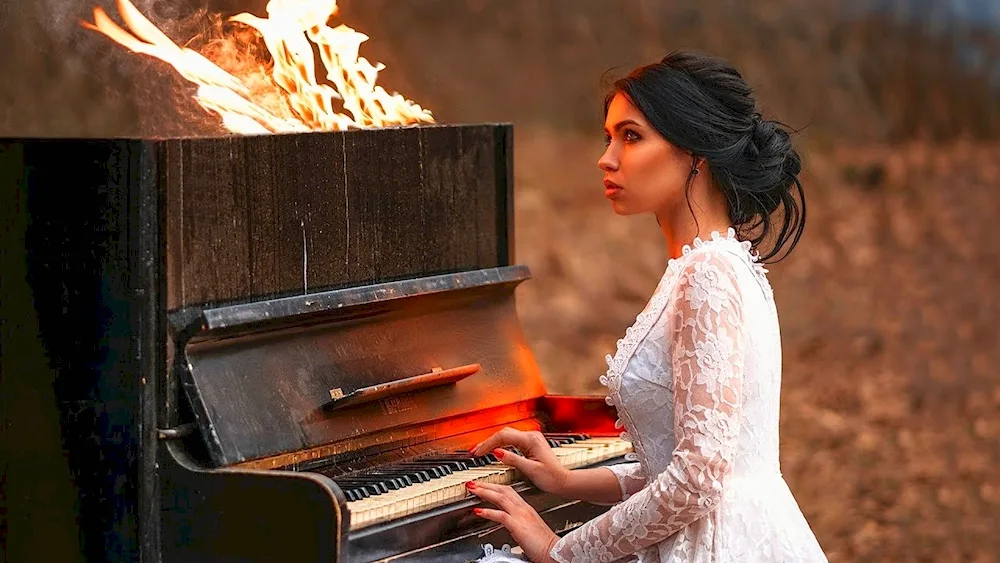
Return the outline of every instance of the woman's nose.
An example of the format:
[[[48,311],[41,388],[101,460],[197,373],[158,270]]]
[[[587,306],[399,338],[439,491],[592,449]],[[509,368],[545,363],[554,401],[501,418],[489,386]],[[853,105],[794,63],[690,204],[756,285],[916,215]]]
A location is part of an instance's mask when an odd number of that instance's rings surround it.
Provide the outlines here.
[[[619,166],[618,158],[613,149],[613,146],[609,146],[598,161],[598,168],[605,172],[610,172],[618,170]]]

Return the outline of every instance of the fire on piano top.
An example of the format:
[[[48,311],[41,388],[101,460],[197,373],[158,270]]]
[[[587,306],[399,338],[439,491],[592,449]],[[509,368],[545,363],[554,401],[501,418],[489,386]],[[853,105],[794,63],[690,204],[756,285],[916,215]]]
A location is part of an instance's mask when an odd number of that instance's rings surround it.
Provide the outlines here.
[[[268,0],[265,18],[243,12],[224,20],[214,15],[214,26],[206,33],[204,53],[177,44],[153,23],[128,0],[117,0],[118,11],[128,29],[121,28],[100,6],[93,9],[94,22],[83,22],[83,26],[103,34],[131,51],[160,59],[197,87],[194,99],[205,109],[220,116],[225,128],[235,133],[252,134],[339,130],[433,123],[432,113],[397,93],[390,93],[376,83],[382,64],[373,64],[360,55],[360,47],[369,37],[345,25],[330,27],[328,21],[338,13],[337,0]],[[259,60],[255,51],[242,44],[248,42],[263,42],[269,55],[268,60]],[[316,64],[317,52],[321,66]]]
[[[72,484],[64,504],[77,507],[78,517],[68,523],[27,507],[6,517],[32,523],[37,533],[79,537],[86,558],[178,562],[219,561],[471,561],[482,555],[481,545],[513,543],[506,530],[472,513],[482,503],[462,486],[469,480],[511,484],[559,534],[608,510],[606,506],[565,499],[539,490],[493,456],[471,457],[468,449],[504,427],[541,431],[567,468],[619,463],[631,450],[615,428],[616,415],[602,398],[548,394],[515,309],[515,289],[531,275],[514,257],[512,126],[505,124],[433,125],[428,111],[374,85],[378,67],[357,56],[363,34],[325,25],[337,4],[271,0],[266,19],[240,13],[230,24],[256,29],[273,56],[271,87],[285,92],[280,102],[252,98],[253,88],[199,55],[172,42],[126,0],[118,2],[129,33],[98,9],[92,26],[131,50],[161,58],[199,86],[197,99],[233,132],[268,133],[205,138],[133,139],[0,139],[0,179],[6,260],[24,270],[5,279],[11,325],[38,328],[3,335],[5,350],[22,343],[23,356],[3,397],[10,419],[39,420],[61,429],[53,447],[64,451]],[[325,81],[311,73],[314,46],[328,74]],[[35,397],[49,397],[50,410],[29,408]],[[39,470],[25,479],[45,480],[51,474]]]

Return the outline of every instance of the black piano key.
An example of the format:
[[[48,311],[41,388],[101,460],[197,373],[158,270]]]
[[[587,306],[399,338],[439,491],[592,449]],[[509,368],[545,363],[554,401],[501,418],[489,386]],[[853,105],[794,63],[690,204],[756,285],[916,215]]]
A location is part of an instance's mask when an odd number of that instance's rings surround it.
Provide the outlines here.
[[[342,488],[342,491],[349,502],[350,501],[356,501],[361,499],[355,494],[354,490],[350,489],[343,490]]]
[[[408,470],[403,470],[402,474],[410,478],[413,483],[422,483],[426,482],[430,480],[430,476],[426,472],[422,471]]]
[[[483,457],[470,456],[467,452],[457,452],[454,453],[435,457],[439,459],[446,459],[452,461],[457,461],[462,462],[471,467],[481,467],[488,464]]]
[[[404,487],[399,480],[395,479],[389,479],[382,481],[386,486],[390,490],[398,490]]]
[[[453,472],[469,470],[469,466],[465,463],[460,461],[454,461],[445,459],[441,460],[434,458],[431,461],[435,462],[443,466],[451,468]]]
[[[421,483],[429,481],[433,478],[429,471],[423,470],[418,470],[410,469],[407,474],[411,476],[417,482]]]
[[[338,485],[342,482],[349,486],[353,486],[355,488],[363,488],[368,491],[370,495],[376,495],[385,493],[389,491],[389,488],[383,483],[375,480],[357,479],[351,478],[353,479],[342,479],[337,481]]]
[[[413,460],[408,464],[412,464],[421,465],[427,467],[433,467],[438,469],[442,471],[445,475],[449,475],[453,473],[453,469],[450,465],[433,461]]]
[[[561,438],[567,438],[571,439],[575,441],[588,440],[592,438],[588,434],[576,433],[545,433],[544,436],[546,437]]]
[[[374,481],[385,482],[390,480],[397,475],[393,474],[379,473],[367,472],[353,474],[353,477],[360,479],[368,479]]]
[[[410,471],[411,474],[420,476],[424,480],[424,482],[444,476],[444,473],[436,469],[418,465],[397,464],[390,466],[392,470],[397,470]]]
[[[370,471],[363,474],[367,476],[374,476],[386,478],[396,478],[401,480],[406,487],[418,483],[424,482],[427,480],[422,478],[414,472],[386,470],[380,470],[378,471]]]
[[[364,473],[367,475],[373,475],[396,476],[409,478],[413,483],[422,482],[429,479],[429,476],[425,474],[422,475],[420,471],[413,469],[402,468],[395,465],[386,466]]]
[[[355,477],[378,487],[386,489],[382,492],[387,492],[391,490],[397,490],[405,486],[401,480],[393,477],[375,476],[371,476],[360,474],[356,474]]]
[[[431,479],[439,478],[447,474],[441,469],[428,464],[423,464],[411,462],[402,462],[390,466],[395,469],[410,471],[425,471]]]
[[[412,485],[413,481],[408,477],[404,475],[386,475],[382,477],[390,480],[399,486],[399,488],[403,488]]]
[[[345,485],[340,488],[343,490],[348,490],[352,491],[355,497],[359,500],[375,496],[380,493],[373,488],[361,487],[354,485]]]
[[[400,465],[397,467],[413,470],[426,472],[429,475],[430,479],[436,479],[444,476],[450,474],[450,470],[433,466],[416,464],[410,465],[409,463],[404,465]]]
[[[342,489],[350,489],[356,491],[363,491],[370,496],[374,496],[386,492],[379,487],[372,484],[367,484],[350,481],[338,481],[337,483]]]

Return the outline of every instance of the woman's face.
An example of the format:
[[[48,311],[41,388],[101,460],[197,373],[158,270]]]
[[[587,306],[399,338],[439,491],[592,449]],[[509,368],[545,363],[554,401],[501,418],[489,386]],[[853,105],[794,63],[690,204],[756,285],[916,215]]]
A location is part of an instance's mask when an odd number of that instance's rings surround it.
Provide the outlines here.
[[[604,173],[605,195],[612,203],[614,211],[620,215],[628,215],[652,212],[658,215],[669,215],[675,206],[685,202],[685,187],[692,168],[693,156],[671,144],[653,128],[638,109],[623,94],[617,94],[613,99],[608,109],[605,125],[607,149],[598,162],[598,166]]]

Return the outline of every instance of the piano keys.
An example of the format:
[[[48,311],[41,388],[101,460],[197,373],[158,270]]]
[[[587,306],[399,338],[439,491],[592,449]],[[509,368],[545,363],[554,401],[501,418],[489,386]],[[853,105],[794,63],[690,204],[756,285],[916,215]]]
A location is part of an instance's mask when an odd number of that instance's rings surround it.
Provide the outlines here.
[[[514,469],[499,462],[491,455],[480,458],[467,458],[456,452],[454,457],[429,456],[425,461],[415,460],[357,474],[352,478],[333,478],[348,498],[347,507],[351,514],[351,532],[382,522],[393,520],[472,497],[465,490],[465,483],[471,481],[508,485],[518,483],[524,480]],[[603,439],[585,438],[561,443],[553,448],[560,465],[571,469],[588,466],[607,460],[621,457],[631,451],[630,444],[617,438]],[[427,474],[430,469],[438,469],[439,475]]]

